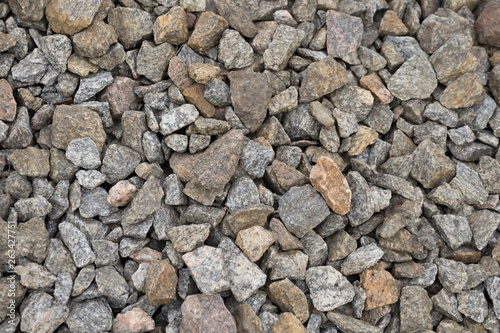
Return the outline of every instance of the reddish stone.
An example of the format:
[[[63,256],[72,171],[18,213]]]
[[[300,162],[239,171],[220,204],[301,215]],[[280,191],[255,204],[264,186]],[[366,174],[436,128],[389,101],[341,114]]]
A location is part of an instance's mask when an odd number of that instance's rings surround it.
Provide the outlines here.
[[[188,67],[179,57],[175,56],[170,59],[168,70],[168,75],[174,84],[178,87],[181,92],[196,82],[191,78],[188,71]]]
[[[399,297],[399,290],[396,284],[397,283],[390,273],[385,270],[379,263],[362,272],[360,275],[360,283],[366,294],[365,310],[370,310],[398,302]]]
[[[179,333],[233,333],[237,332],[237,329],[235,320],[225,306],[222,298],[219,294],[213,295],[198,294],[187,296],[181,308],[182,314],[182,319]]]
[[[139,82],[126,77],[115,77],[114,82],[105,88],[98,98],[99,101],[109,103],[111,113],[114,118],[120,119],[123,113],[128,110],[138,110],[140,101],[134,92],[134,88],[140,85]]]
[[[493,1],[488,1],[486,5],[481,13],[478,17],[475,23],[475,29],[477,37],[479,43],[500,47],[500,4]]]
[[[317,164],[311,169],[310,176],[311,183],[314,187],[323,197],[330,208],[337,214],[344,215],[350,211],[351,201],[351,191],[348,182],[334,161],[327,157],[320,157]]]
[[[113,321],[113,333],[137,333],[150,331],[155,328],[155,322],[145,311],[140,308],[133,308],[133,309],[123,314],[119,313]]]
[[[339,58],[343,57],[359,48],[364,30],[362,20],[359,18],[340,12],[329,10],[326,15],[327,33],[327,47],[328,55]]]
[[[155,262],[149,262],[147,269],[145,281],[145,290],[149,303],[153,306],[157,306],[177,301],[176,300],[177,287],[178,279],[174,267],[164,261],[159,261]]]
[[[52,117],[54,113],[54,107],[51,105],[44,105],[38,110],[36,112],[32,118],[31,121],[31,125],[32,129],[37,130],[39,130],[50,124],[52,120]]]
[[[204,96],[204,85],[197,83],[195,83],[181,91],[182,93],[188,103],[194,104],[202,116],[210,118],[214,116],[215,112],[215,108]]]
[[[400,263],[395,263],[392,272],[393,276],[397,278],[415,278],[423,274],[424,270],[425,272],[425,267],[419,264],[412,261],[408,261],[410,262]]]
[[[117,183],[110,189],[108,194],[107,201],[111,206],[118,207],[124,206],[128,204],[133,198],[137,190],[136,186],[132,184],[126,180],[122,180]]]
[[[16,114],[16,110],[17,104],[14,98],[13,93],[12,87],[10,85],[7,80],[3,79],[0,82],[0,120],[11,122],[15,120]]]
[[[381,79],[375,74],[371,74],[365,76],[360,79],[360,86],[371,91],[376,101],[382,104],[388,104],[393,101],[394,98],[387,88],[385,86]]]
[[[277,240],[280,247],[282,251],[297,250],[303,250],[303,245],[298,238],[293,235],[289,232],[281,221],[275,218],[272,218],[269,224],[270,229],[277,235]]]
[[[139,264],[158,261],[162,259],[162,254],[159,252],[148,247],[144,247],[144,248],[136,252],[132,253],[129,257]]]

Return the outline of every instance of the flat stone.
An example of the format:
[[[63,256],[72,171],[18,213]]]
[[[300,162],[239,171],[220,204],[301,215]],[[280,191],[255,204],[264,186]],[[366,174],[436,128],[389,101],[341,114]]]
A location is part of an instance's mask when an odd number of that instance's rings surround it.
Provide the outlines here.
[[[319,266],[317,267],[309,268],[306,273],[306,282],[310,291],[313,304],[316,309],[320,311],[330,311],[336,308],[352,301],[354,297],[354,289],[347,279],[338,271],[330,266]]]
[[[209,296],[209,295],[198,294],[187,296],[181,307],[182,313],[182,318],[179,329],[180,333],[202,332],[213,333],[228,333],[237,331],[236,323],[234,318],[225,306],[222,297],[218,295]]]
[[[272,218],[269,224],[270,229],[277,235],[277,241],[283,251],[295,250],[299,250],[303,249],[303,244],[294,236],[289,232],[281,221],[275,218]]]
[[[100,166],[101,162],[100,158],[99,151],[94,141],[88,137],[75,139],[69,142],[66,153],[66,157],[74,164],[83,168],[88,169],[94,169]]]
[[[484,99],[485,93],[483,86],[478,76],[474,73],[466,73],[459,77],[448,85],[441,96],[440,101],[443,106],[454,109],[461,108],[470,107],[480,102]]]
[[[318,62],[313,62],[305,71],[299,92],[300,100],[301,103],[307,103],[319,98],[340,88],[347,83],[347,77],[345,69],[337,62],[331,58],[326,58],[325,60]]]
[[[455,165],[450,158],[446,156],[444,151],[430,140],[425,140],[421,143],[420,143],[414,153],[413,164],[411,172],[411,176],[422,184],[426,188],[433,188],[450,181],[455,174]],[[432,169],[432,173],[428,171]]]
[[[392,10],[387,10],[382,19],[379,31],[380,36],[391,35],[396,36],[400,36],[407,35],[409,31],[408,29],[398,16],[396,12]]]
[[[204,52],[217,44],[222,36],[223,32],[228,28],[228,24],[226,20],[222,17],[212,12],[203,12],[197,20],[193,31],[187,43],[191,48],[198,52]]]
[[[383,331],[382,329],[376,326],[370,324],[364,321],[356,319],[350,316],[345,315],[340,313],[332,312],[328,312],[327,315],[328,319],[333,322],[336,326],[343,331],[348,332],[353,332],[359,333],[357,332],[376,333],[382,333]]]
[[[269,163],[273,160],[274,156],[274,150],[269,146],[260,144],[260,143],[253,140],[245,140],[241,156],[240,157],[239,165],[252,177],[258,178],[262,178]]]
[[[136,65],[136,70],[139,75],[143,75],[155,83],[161,81],[167,69],[170,60],[175,54],[174,48],[168,43],[164,43],[157,46],[153,43],[145,40],[142,44],[137,56]]]
[[[470,204],[482,204],[488,199],[488,194],[477,172],[466,165],[462,163],[457,163],[456,168],[456,175],[450,182],[451,186],[460,190],[463,196],[465,203]]]
[[[139,82],[126,77],[118,76],[114,78],[113,83],[108,86],[99,94],[98,99],[100,102],[108,102],[111,113],[114,118],[120,119],[122,115],[125,111],[138,109],[139,105],[139,100],[134,92],[134,88],[138,86]]]
[[[15,273],[20,276],[20,283],[27,288],[32,289],[40,289],[49,287],[53,286],[56,280],[56,276],[52,275],[45,267],[35,263],[26,263],[28,264],[15,266],[14,269]]]
[[[244,10],[238,5],[230,1],[224,0],[215,0],[214,3],[216,7],[218,12],[223,18],[227,20],[228,24],[234,29],[238,31],[242,36],[249,38],[253,38],[257,33],[257,29],[256,25],[252,22],[252,18],[250,17],[249,13]]]
[[[215,294],[230,289],[230,280],[224,264],[223,254],[220,249],[207,246],[202,246],[194,251],[184,254],[182,258],[189,270],[198,288],[205,294]]]
[[[352,171],[347,174],[346,178],[348,182],[351,192],[351,208],[347,215],[350,223],[354,226],[360,225],[369,219],[373,215],[374,211],[374,204],[371,198],[371,192],[368,185],[367,181],[356,171]]]
[[[118,41],[116,31],[110,26],[101,21],[97,21],[86,29],[74,35],[72,39],[75,54],[82,57],[95,58],[103,56],[108,50],[110,46]]]
[[[365,310],[370,310],[394,303],[399,300],[399,291],[397,282],[390,273],[383,269],[383,268],[379,263],[360,273],[360,282],[362,287],[365,291],[366,295]]]
[[[267,287],[267,293],[272,302],[278,306],[282,312],[289,312],[295,315],[300,322],[304,323],[309,317],[309,311],[306,297],[304,293],[288,279],[285,279],[280,281],[274,282]]]
[[[327,29],[327,49],[330,56],[337,58],[341,58],[358,49],[360,45],[363,34],[363,24],[361,19],[357,17],[333,10],[329,10],[326,15]]]
[[[101,172],[105,174],[109,183],[113,184],[127,177],[134,172],[135,169],[141,160],[140,154],[134,150],[125,146],[116,144],[112,144],[108,146],[102,162]]]
[[[222,62],[226,69],[241,69],[250,66],[254,60],[254,56],[253,49],[237,31],[229,29],[227,29],[223,34],[219,42],[219,47],[218,60]]]
[[[449,291],[445,288],[442,288],[440,292],[435,295],[431,298],[434,306],[435,310],[445,316],[453,320],[460,321],[464,320],[461,314],[458,310],[458,303],[456,298],[454,294]]]
[[[441,236],[452,249],[456,249],[463,244],[471,241],[472,237],[471,227],[470,229],[469,223],[465,217],[447,214],[445,215],[434,215],[432,218],[435,224],[437,229]]]
[[[112,26],[118,36],[118,38],[121,43],[126,49],[130,49],[134,48],[147,38],[152,37],[153,33],[153,24],[154,24],[152,16],[148,13],[138,8],[117,7],[110,10],[108,14],[108,24]]]
[[[499,286],[500,278],[499,278],[495,276],[494,277],[490,277],[485,283],[486,290],[488,293],[488,295],[492,301],[495,314],[497,318],[500,317],[500,290]]]
[[[177,286],[178,279],[174,267],[164,261],[158,261],[154,262],[149,262],[147,269],[145,280],[145,292],[147,296],[149,304],[153,306],[157,306],[177,301],[176,300]]]
[[[389,90],[385,86],[380,77],[374,74],[369,74],[371,75],[366,75],[361,78],[359,82],[361,87],[371,91],[376,101],[382,104],[389,104],[394,98]]]
[[[23,307],[21,311],[21,321],[20,330],[27,332],[53,332],[65,321],[69,313],[69,309],[66,305],[60,304],[53,299],[55,298],[44,292],[35,292],[25,299]],[[52,320],[47,320],[48,317]]]
[[[485,320],[488,314],[488,304],[484,295],[483,292],[474,290],[470,291],[459,293],[457,298],[458,302],[458,310],[465,316],[472,319],[476,322],[481,323]]]
[[[47,177],[50,171],[49,156],[50,155],[49,151],[45,149],[41,149],[33,147],[29,147],[24,149],[18,149],[14,150],[12,154],[9,155],[9,160],[12,164],[14,169],[22,176],[35,177]],[[37,161],[37,163],[32,163],[33,161]]]
[[[496,230],[500,224],[500,214],[489,210],[478,210],[469,215],[467,218],[471,228],[475,246],[478,250],[482,250],[486,247],[488,243],[492,238]]]
[[[77,302],[73,305],[70,313],[66,321],[68,328],[73,332],[94,332],[111,330],[113,322],[113,314],[111,309],[106,302],[98,298],[92,298],[94,299],[85,300],[81,302]]]
[[[91,24],[95,15],[98,11],[103,1],[104,0],[93,0],[89,2],[81,0],[76,1],[64,0],[56,0],[49,3],[46,8],[45,13],[52,30],[57,33],[68,35],[72,35],[82,30]]]
[[[129,287],[126,281],[122,275],[112,266],[102,266],[104,267],[97,268],[96,271],[95,281],[97,285],[98,291],[100,294],[106,297],[109,304],[112,308],[122,308],[124,307],[129,296]]]
[[[172,227],[166,232],[173,245],[176,250],[180,253],[185,253],[193,250],[202,245],[204,241],[208,238],[210,231],[210,224],[206,223],[201,224],[195,224]]]
[[[401,292],[400,319],[401,330],[409,332],[417,330],[432,330],[433,324],[432,326],[431,315],[432,303],[427,294],[426,290],[418,286],[409,286],[403,288]]]
[[[355,116],[358,122],[365,120],[368,115],[371,111],[374,103],[374,99],[370,91],[357,86],[346,85],[332,94],[332,101],[336,108],[342,111],[342,112],[351,114]],[[353,125],[353,129],[349,130],[351,135],[357,127]],[[335,119],[337,119],[339,126],[341,124],[338,119],[340,116]],[[339,113],[335,109],[333,113]],[[350,136],[346,134],[342,137]],[[348,131],[345,127],[344,132]],[[347,124],[343,123],[342,124],[344,126]],[[342,130],[339,129],[341,134]]]
[[[129,205],[124,211],[122,215],[122,221],[133,224],[144,221],[147,217],[157,211],[161,206],[161,202],[163,198],[164,194],[163,190],[161,186],[160,180],[153,176],[150,176],[134,197]]]
[[[395,97],[405,101],[415,98],[422,99],[430,97],[437,85],[437,81],[435,73],[430,62],[429,61],[418,56],[414,56],[409,59],[392,75],[387,84],[387,88]]]
[[[467,274],[465,268],[465,264],[452,260],[441,258],[434,260],[438,267],[438,277],[443,286],[453,293],[461,292],[467,281]]]
[[[295,186],[300,186],[305,184],[309,182],[308,178],[304,174],[297,170],[289,166],[282,162],[275,160],[272,164],[266,168],[265,179],[270,183],[270,187],[274,190],[281,194],[283,194],[290,189]]]
[[[367,245],[359,248],[348,256],[343,262],[341,266],[341,270],[342,274],[347,275],[359,274],[368,268],[376,264],[382,257],[385,253],[374,243]]]

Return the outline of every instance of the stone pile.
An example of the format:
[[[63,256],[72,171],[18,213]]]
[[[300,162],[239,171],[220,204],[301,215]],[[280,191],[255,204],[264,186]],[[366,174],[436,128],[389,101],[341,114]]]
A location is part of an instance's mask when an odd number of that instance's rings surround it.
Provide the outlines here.
[[[500,332],[500,57],[500,3],[496,1],[457,0],[3,0],[0,8],[0,332],[42,333],[238,332],[265,333]]]

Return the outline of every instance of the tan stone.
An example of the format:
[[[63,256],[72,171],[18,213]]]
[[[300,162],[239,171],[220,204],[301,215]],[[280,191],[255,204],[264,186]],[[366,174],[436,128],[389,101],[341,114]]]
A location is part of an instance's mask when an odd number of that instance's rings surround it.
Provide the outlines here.
[[[15,35],[7,34],[0,32],[0,52],[4,52],[15,46],[17,43],[17,38]]]
[[[193,31],[189,39],[187,44],[197,52],[202,52],[206,51],[212,47],[216,45],[222,36],[223,32],[228,28],[228,24],[226,20],[222,17],[212,12],[207,11],[202,13],[198,19],[196,23]]]
[[[97,21],[86,29],[76,34],[72,37],[73,49],[76,55],[89,58],[94,58],[103,56],[106,53],[110,46],[118,41],[117,34],[111,26],[101,21]]]
[[[282,312],[290,312],[293,314],[303,323],[309,318],[309,309],[307,299],[304,293],[294,284],[287,278],[283,280],[275,282],[268,286],[267,293],[272,302],[277,305]]]
[[[286,312],[281,314],[278,320],[270,333],[307,333],[307,331],[298,319],[290,312]]]
[[[132,253],[129,257],[139,264],[144,263],[154,262],[158,261],[162,259],[162,254],[159,252],[148,247],[144,247],[144,248],[136,252]]]
[[[263,329],[261,320],[254,312],[249,304],[241,304],[238,308],[233,314],[236,322],[237,329],[237,333],[262,333]]]
[[[394,264],[392,271],[392,275],[397,278],[415,278],[423,274],[425,270],[425,267],[420,264],[411,261],[403,263],[398,263]]]
[[[255,226],[263,226],[267,221],[267,217],[274,211],[273,207],[262,204],[254,204],[241,209],[237,211],[230,214],[227,218],[227,222],[231,230],[236,234],[240,231]]]
[[[49,150],[45,149],[41,149],[34,147],[28,147],[24,149],[18,149],[14,150],[12,154],[8,157],[14,168],[20,175],[31,177],[46,177],[49,173],[50,169],[49,156],[50,155]],[[32,162],[36,161],[36,163]]]
[[[350,139],[350,147],[348,151],[348,156],[356,156],[360,154],[365,150],[367,146],[374,144],[378,138],[378,133],[374,129],[364,126],[359,126],[358,130]]]
[[[401,36],[406,35],[410,32],[408,29],[398,16],[396,12],[391,10],[385,12],[380,25],[379,32],[380,36],[392,35],[397,36]]]
[[[113,332],[117,333],[146,332],[155,329],[155,322],[145,311],[140,308],[135,308],[125,313],[119,313],[113,321]]]
[[[83,77],[87,76],[90,72],[95,73],[99,70],[99,67],[91,63],[87,60],[74,54],[72,54],[68,59],[68,66],[67,64],[68,71],[76,74]]]
[[[108,194],[107,201],[111,206],[117,207],[121,207],[127,205],[133,198],[137,190],[136,186],[126,180],[122,180],[117,183],[110,189]]]
[[[205,63],[195,63],[188,66],[188,71],[191,78],[195,81],[201,84],[207,84],[211,79],[215,78],[222,79],[221,72],[220,68],[214,65],[209,64]]]
[[[166,42],[175,45],[179,45],[183,43],[188,40],[189,35],[188,31],[188,27],[185,10],[179,6],[174,6],[165,14],[158,17],[154,25],[153,32],[154,30],[154,39],[156,44],[160,44]]]
[[[198,110],[202,116],[209,118],[213,117],[215,113],[215,108],[204,96],[204,85],[197,83],[195,83],[181,91],[187,102],[195,105]]]
[[[337,89],[347,84],[347,75],[345,69],[337,62],[332,58],[327,58],[321,61],[312,63],[305,71],[299,93],[301,103],[307,103],[312,101],[332,92]]]
[[[152,306],[157,306],[177,301],[176,300],[177,285],[178,279],[175,270],[171,265],[164,261],[159,261],[155,262],[151,262],[148,264],[145,281],[146,294],[149,302]]]
[[[370,310],[398,302],[399,297],[399,290],[396,284],[396,281],[389,272],[386,271],[380,264],[376,264],[360,274],[360,283],[366,294],[365,310]]]
[[[276,241],[277,237],[273,232],[267,230],[260,226],[256,226],[239,231],[236,238],[236,245],[238,245],[247,257],[253,262],[259,260],[268,248]]]
[[[470,107],[482,101],[485,95],[485,91],[480,79],[475,73],[466,73],[458,78],[450,84],[448,86],[441,95],[440,102],[444,107],[453,109],[460,108]]]
[[[15,98],[14,100],[13,92],[12,88],[7,80],[3,79],[0,82],[0,120],[11,122],[15,120],[16,116],[16,110],[17,104]]]
[[[52,0],[47,6],[45,12],[51,28],[56,33],[72,35],[88,27],[92,22],[95,15],[99,9],[103,1],[104,0]]]
[[[498,262],[500,262],[500,240],[492,251],[492,258]]]
[[[317,164],[311,169],[310,178],[311,182],[314,187],[323,197],[331,209],[336,213],[342,215],[349,213],[351,202],[351,191],[348,182],[334,161],[327,157],[320,157]]]

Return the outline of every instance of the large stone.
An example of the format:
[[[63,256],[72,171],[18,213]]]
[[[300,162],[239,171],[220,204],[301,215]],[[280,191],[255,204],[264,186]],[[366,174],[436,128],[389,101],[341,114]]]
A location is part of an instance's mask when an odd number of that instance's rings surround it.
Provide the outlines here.
[[[94,58],[102,56],[105,54],[111,45],[117,42],[117,35],[114,29],[110,26],[101,21],[97,21],[86,29],[74,35],[72,39],[75,54],[83,57]]]
[[[182,318],[179,329],[179,333],[233,333],[237,331],[235,319],[227,309],[221,296],[217,295],[210,296],[202,294],[193,295],[187,296],[181,308],[182,312]]]
[[[264,74],[259,73],[238,71],[240,72],[231,72],[229,76],[230,82],[231,98],[234,109],[234,111],[248,129],[253,132],[260,128],[264,121],[267,113],[267,108],[272,96],[272,91]]]
[[[401,293],[400,318],[401,331],[408,332],[423,330],[432,330],[433,326],[431,316],[432,303],[427,294],[427,291],[421,287],[417,286],[409,286],[403,288]]]
[[[189,36],[188,31],[188,25],[186,17],[186,12],[182,7],[178,6],[174,6],[165,14],[158,17],[154,25],[154,39],[156,44],[160,44],[166,42],[175,45],[179,45],[187,41]]]
[[[220,38],[219,47],[218,60],[221,61],[226,69],[241,69],[250,66],[254,60],[254,56],[253,49],[237,31],[228,28],[223,34],[221,40]]]
[[[116,7],[108,12],[108,22],[114,29],[122,45],[127,49],[131,49],[139,45],[139,43],[153,35],[153,25],[154,23],[151,15],[145,11],[137,8]]]
[[[9,0],[9,7],[12,11],[20,20],[27,21],[39,21],[44,17],[45,8],[50,1],[51,0]]]
[[[23,149],[17,149],[13,151],[13,153],[9,155],[9,160],[12,164],[14,169],[22,176],[35,177],[47,177],[50,171],[49,156],[50,155],[49,151],[45,149],[41,149],[34,147],[30,147]],[[38,163],[33,163],[34,160]]]
[[[185,104],[170,110],[161,117],[160,128],[160,132],[164,135],[168,135],[194,122],[198,118],[199,114],[198,110],[191,104]]]
[[[145,292],[147,296],[149,304],[153,306],[157,306],[176,301],[177,284],[178,280],[174,267],[163,261],[158,261],[148,263],[145,281]]]
[[[21,311],[21,322],[20,329],[24,332],[35,333],[33,332],[48,333],[53,332],[65,321],[69,314],[69,309],[66,305],[58,303],[52,296],[44,292],[36,292],[31,294],[28,298],[24,300],[23,305],[24,305]]]
[[[231,1],[225,0],[215,0],[214,3],[216,7],[218,12],[223,18],[227,20],[228,24],[234,29],[240,32],[241,35],[248,38],[253,38],[257,33],[257,28],[255,24],[251,21],[250,13],[245,11],[237,5]]]
[[[500,12],[500,4],[493,1],[488,1],[481,12],[481,14],[477,18],[475,23],[475,27],[477,38],[479,43],[491,45],[496,47],[500,47],[500,23],[498,19]]]
[[[495,232],[500,225],[500,214],[486,209],[482,210],[475,211],[467,217],[474,240],[474,243],[477,249],[481,251],[487,246],[489,241],[492,239]]]
[[[122,217],[123,222],[136,224],[145,220],[150,215],[157,211],[161,207],[161,203],[164,193],[159,179],[153,176],[150,176],[134,197],[131,203],[123,212]]]
[[[360,45],[363,34],[363,29],[364,29],[362,21],[359,17],[352,16],[338,11],[331,10],[326,13],[327,33],[327,46],[328,54],[333,57],[341,58],[358,49]]]
[[[366,269],[376,264],[382,257],[385,253],[375,244],[373,243],[359,248],[348,256],[342,263],[341,268],[341,272],[345,275],[349,275],[358,274],[362,272]]]
[[[222,193],[225,184],[230,180],[236,169],[242,149],[244,140],[242,132],[238,130],[233,130],[228,132],[209,146],[204,152],[191,155],[174,153],[170,159],[170,165],[173,170],[182,181],[187,182],[184,193],[189,196],[205,205],[211,205],[215,199],[216,195]]]
[[[227,21],[222,17],[212,12],[206,11],[208,12],[203,12],[197,20],[193,31],[187,43],[191,48],[198,52],[204,52],[217,44],[223,33],[228,27]]]
[[[102,150],[106,136],[103,128],[101,119],[97,113],[84,107],[74,105],[70,106],[63,105],[57,107],[54,112],[52,126],[51,136],[52,144],[54,147],[66,150],[70,142],[75,139],[87,137],[91,138],[95,143],[99,151]]]
[[[168,43],[164,43],[157,46],[153,43],[145,40],[142,44],[136,59],[136,70],[139,75],[143,75],[155,83],[161,81],[167,69],[170,60],[175,54],[174,48]]]
[[[103,160],[101,171],[107,177],[107,181],[111,184],[114,184],[132,174],[137,166],[141,161],[141,157],[139,153],[128,147],[117,144],[112,144],[107,147]]]
[[[133,309],[123,314],[119,313],[113,321],[113,332],[118,333],[134,333],[152,331],[155,327],[155,322],[145,311],[140,308],[133,308]]]
[[[304,74],[299,92],[301,103],[308,103],[325,95],[330,93],[343,86],[347,83],[347,75],[345,69],[337,62],[331,58],[327,58],[319,62],[315,62],[308,66]]]
[[[273,327],[271,333],[306,333],[307,331],[301,323],[296,316],[289,312],[285,312],[280,315],[278,320]]]
[[[52,0],[47,6],[45,10],[46,16],[52,30],[57,33],[69,35],[72,35],[86,28],[91,24],[103,1],[101,0]]]
[[[292,312],[303,324],[309,317],[309,312],[306,295],[288,279],[287,279],[271,283],[267,289],[267,293],[272,302],[277,305],[282,312]]]
[[[58,225],[63,241],[70,251],[76,266],[80,268],[85,266],[90,263],[93,263],[96,258],[95,254],[92,250],[84,234],[76,227],[72,224],[68,222],[64,222]]]
[[[328,312],[327,315],[328,319],[336,325],[340,330],[344,332],[355,333],[382,333],[383,331],[381,328],[370,324],[362,320],[359,320],[347,315],[339,313],[333,312]]]
[[[412,99],[422,99],[430,97],[438,83],[435,72],[430,62],[416,55],[409,59],[392,75],[387,84],[387,87],[394,96],[404,101]]]
[[[309,268],[306,273],[306,282],[309,289],[312,301],[315,308],[320,311],[330,311],[343,305],[349,303],[353,300],[355,294],[353,286],[350,283],[339,271],[330,266],[320,266]]]
[[[311,183],[318,192],[320,192],[330,208],[336,213],[342,215],[346,214],[350,210],[351,200],[351,192],[347,181],[334,161],[327,157],[320,157],[316,165],[311,169],[310,176]]]
[[[461,108],[471,107],[479,103],[484,99],[485,91],[480,79],[476,73],[466,73],[449,84],[440,97],[440,101],[443,106],[454,109]]]
[[[113,323],[113,314],[109,305],[103,300],[99,298],[93,298],[79,302],[75,302],[72,307],[69,315],[66,321],[69,330],[76,333],[95,332],[103,332],[111,330]]]
[[[422,184],[426,188],[434,188],[451,180],[455,174],[455,165],[450,158],[446,156],[444,150],[439,147],[430,140],[424,140],[417,148],[414,153],[413,164],[411,171],[411,176]]]
[[[132,110],[137,110],[139,107],[139,99],[134,92],[135,87],[139,86],[139,82],[126,77],[118,76],[114,78],[113,83],[106,87],[98,96],[98,100],[102,102],[107,102],[109,105],[110,111],[113,117],[119,119],[125,111]]]
[[[447,214],[441,215],[434,215],[432,218],[435,224],[436,228],[439,232],[441,236],[450,247],[455,250],[463,244],[471,241],[472,237],[471,227],[470,229],[469,223],[465,217]]]

